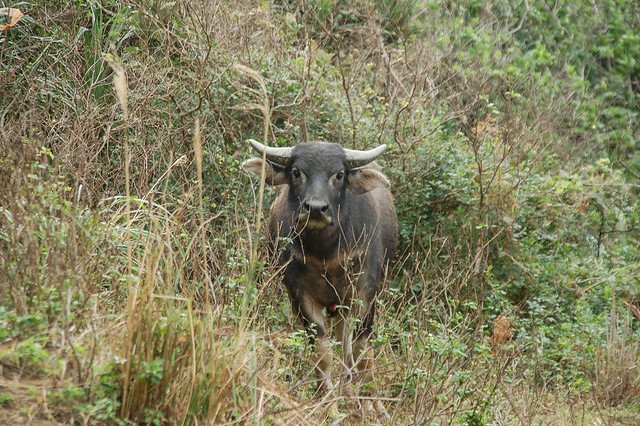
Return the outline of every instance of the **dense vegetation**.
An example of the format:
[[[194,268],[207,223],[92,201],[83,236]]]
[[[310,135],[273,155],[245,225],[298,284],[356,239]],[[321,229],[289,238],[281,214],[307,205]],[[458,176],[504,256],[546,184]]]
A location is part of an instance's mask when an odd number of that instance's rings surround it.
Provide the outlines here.
[[[514,0],[275,0],[271,1],[57,0],[15,4],[26,14],[17,25],[0,33],[0,424],[24,421],[83,424],[322,423],[327,403],[315,397],[306,335],[293,320],[276,269],[267,259],[259,225],[274,194],[268,190],[260,202],[257,184],[241,171],[240,162],[251,155],[244,141],[250,137],[283,146],[323,138],[355,149],[389,144],[382,163],[391,180],[400,222],[401,249],[377,304],[378,319],[374,345],[378,356],[374,395],[384,401],[394,424],[536,424],[550,421],[635,424],[640,422],[639,322],[640,318],[640,11],[635,0],[550,1]],[[345,423],[370,422],[348,385],[335,393]]]

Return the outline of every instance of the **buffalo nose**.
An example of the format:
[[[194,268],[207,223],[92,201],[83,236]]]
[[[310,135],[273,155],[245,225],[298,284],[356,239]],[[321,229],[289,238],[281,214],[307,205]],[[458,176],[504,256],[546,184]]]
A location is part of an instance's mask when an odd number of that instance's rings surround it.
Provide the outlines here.
[[[328,202],[313,200],[311,201],[305,201],[302,206],[304,211],[309,213],[313,215],[316,215],[327,212],[329,206]]]

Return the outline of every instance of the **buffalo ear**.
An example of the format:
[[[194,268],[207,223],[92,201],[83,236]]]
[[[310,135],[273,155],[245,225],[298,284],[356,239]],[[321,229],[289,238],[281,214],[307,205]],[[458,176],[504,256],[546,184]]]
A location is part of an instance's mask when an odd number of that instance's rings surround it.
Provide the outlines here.
[[[277,166],[268,161],[264,162],[265,178],[265,182],[270,185],[281,185],[288,183],[284,169]],[[242,163],[243,169],[260,178],[262,171],[263,160],[259,158],[252,158]]]
[[[380,171],[373,168],[364,168],[354,170],[349,173],[348,178],[347,188],[353,192],[359,194],[361,194],[377,188],[386,188],[390,187],[390,183],[387,177]]]

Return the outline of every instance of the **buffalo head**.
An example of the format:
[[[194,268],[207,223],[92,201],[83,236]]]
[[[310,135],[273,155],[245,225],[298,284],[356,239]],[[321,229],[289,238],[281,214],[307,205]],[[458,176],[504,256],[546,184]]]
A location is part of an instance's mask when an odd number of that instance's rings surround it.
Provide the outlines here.
[[[260,178],[264,165],[264,175],[266,183],[273,185],[289,185],[288,197],[290,205],[294,210],[293,214],[297,217],[297,223],[303,225],[304,229],[312,231],[324,229],[335,224],[338,219],[341,207],[344,203],[346,192],[350,191],[357,194],[361,194],[376,188],[389,187],[389,181],[373,161],[387,149],[385,144],[371,150],[363,151],[346,149],[335,143],[319,142],[302,143],[290,148],[269,147],[250,139],[251,146],[259,153],[265,155],[266,163],[260,158],[252,158],[243,163],[243,167]]]

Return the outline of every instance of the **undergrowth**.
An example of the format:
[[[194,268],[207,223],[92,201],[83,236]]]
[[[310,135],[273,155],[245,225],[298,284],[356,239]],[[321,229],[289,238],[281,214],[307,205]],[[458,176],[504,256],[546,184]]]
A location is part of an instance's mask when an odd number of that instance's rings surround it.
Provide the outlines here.
[[[0,33],[0,423],[46,421],[67,424],[323,424],[328,401],[316,398],[307,336],[293,319],[277,268],[268,256],[261,229],[274,193],[261,191],[239,168],[249,153],[244,141],[253,137],[281,147],[311,140],[330,140],[354,149],[389,144],[382,165],[390,178],[400,223],[400,249],[377,302],[374,397],[385,403],[393,424],[520,424],[590,422],[631,424],[639,422],[638,324],[640,313],[638,109],[638,12],[631,1],[604,0],[585,4],[505,1],[327,0],[255,2],[95,0],[16,3],[25,15],[17,25]],[[345,424],[370,422],[347,387],[334,393]]]

